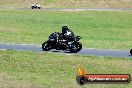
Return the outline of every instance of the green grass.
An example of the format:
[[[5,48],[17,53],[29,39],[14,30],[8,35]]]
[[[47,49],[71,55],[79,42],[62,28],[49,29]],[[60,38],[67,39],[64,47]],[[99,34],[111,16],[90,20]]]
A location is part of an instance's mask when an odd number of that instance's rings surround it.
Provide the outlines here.
[[[132,60],[127,58],[121,58],[101,57],[84,56],[72,55],[65,55],[53,53],[43,52],[37,52],[17,51],[9,50],[3,51],[1,49],[0,54],[0,75],[3,74],[5,78],[1,80],[7,81],[9,81],[9,83],[8,88],[10,88],[10,85],[14,88],[15,86],[19,86],[20,82],[23,82],[22,86],[26,85],[27,86],[31,85],[32,86],[32,88],[37,88],[35,86],[40,87],[57,88],[79,88],[81,87],[77,84],[75,79],[76,79],[77,70],[80,65],[85,69],[87,73],[92,74],[92,73],[99,74],[128,74],[132,75],[132,67],[131,69],[132,64]],[[130,84],[90,84],[82,86],[82,88],[127,88],[131,88],[132,86],[131,82]],[[14,83],[17,79],[18,84],[14,85],[10,84],[12,83]],[[11,79],[16,79],[11,82],[8,80],[7,79],[7,77]],[[31,84],[36,85],[34,86],[33,87]]]
[[[21,80],[14,76],[8,73],[6,73],[0,72],[0,88],[40,88],[36,85],[32,84],[32,82],[28,82],[24,80]]]
[[[130,49],[132,45],[132,18],[132,12],[128,11],[98,11],[78,12],[54,12],[36,11],[38,10],[30,11],[6,11],[2,10],[4,11],[0,11],[0,42],[6,42],[23,43],[27,43],[40,44],[44,41],[47,40],[48,36],[53,32],[57,31],[61,31],[61,26],[66,25],[75,32],[75,34],[83,36],[81,41],[84,47],[95,48],[105,48],[124,49]]]

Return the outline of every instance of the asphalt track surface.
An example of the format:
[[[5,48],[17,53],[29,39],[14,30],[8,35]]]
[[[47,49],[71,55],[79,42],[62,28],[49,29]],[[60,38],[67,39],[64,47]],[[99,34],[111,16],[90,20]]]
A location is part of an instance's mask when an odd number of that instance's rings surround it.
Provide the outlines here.
[[[91,11],[89,10],[94,11],[92,10],[99,11],[120,11],[118,10],[127,11],[132,11],[132,8],[43,8],[39,10],[46,11]],[[33,10],[30,8],[17,8],[17,10]],[[34,10],[35,10],[35,9],[34,8]],[[36,8],[36,10],[37,10],[37,9]]]
[[[68,55],[73,54],[82,55],[97,56],[104,56],[117,57],[128,58],[132,58],[132,56],[130,56],[130,54],[129,50],[121,50],[107,49],[96,49],[88,48],[86,49],[82,49],[80,52],[76,53],[65,53],[64,51],[60,50],[56,50],[46,51],[47,52],[59,53],[68,54]],[[11,43],[13,44],[7,43],[0,43],[0,50],[10,50],[11,49],[12,50],[25,51],[29,51],[42,52],[46,52],[41,50],[41,45],[37,45],[25,44],[15,44]]]

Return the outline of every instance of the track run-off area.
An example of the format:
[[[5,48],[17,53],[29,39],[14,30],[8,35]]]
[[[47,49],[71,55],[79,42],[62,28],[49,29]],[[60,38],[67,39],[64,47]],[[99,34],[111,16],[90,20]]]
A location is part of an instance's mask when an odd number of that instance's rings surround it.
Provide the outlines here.
[[[132,8],[42,8],[42,9],[40,9],[40,10],[42,10],[42,11],[132,11]],[[16,8],[15,10],[33,10],[31,8]],[[36,9],[36,10],[39,10],[39,9]],[[34,9],[35,10],[35,9]]]
[[[102,49],[88,48],[83,48],[80,52],[76,53],[65,53],[64,51],[60,50],[55,50],[45,51],[48,52],[58,53],[69,54],[67,55],[74,54],[81,55],[96,56],[104,56],[117,57],[128,58],[132,58],[132,56],[130,56],[130,54],[129,50],[123,50],[109,49]],[[22,44],[8,43],[0,43],[0,50],[12,50],[25,51],[29,51],[42,52],[46,52],[44,51],[42,50],[41,45],[26,44]]]

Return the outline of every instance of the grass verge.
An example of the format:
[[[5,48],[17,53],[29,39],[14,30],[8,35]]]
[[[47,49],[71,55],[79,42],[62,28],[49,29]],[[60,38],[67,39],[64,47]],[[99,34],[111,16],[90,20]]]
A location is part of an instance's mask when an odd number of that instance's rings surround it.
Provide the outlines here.
[[[33,11],[29,11],[25,10],[27,11],[0,11],[0,41],[3,42],[25,43],[29,43],[40,44],[44,41],[47,40],[48,36],[53,32],[57,31],[61,31],[61,27],[64,25],[70,26],[68,27],[71,28],[75,34],[82,36],[82,40],[81,41],[84,47],[97,48],[104,48],[123,49],[130,49],[132,45],[132,34],[131,36],[132,30],[131,31],[132,25],[132,21],[131,23],[132,17],[132,12],[130,11],[97,11],[77,12],[48,12],[35,10]]]
[[[12,76],[18,78],[16,79],[24,82],[30,83],[41,88],[41,87],[46,88],[44,87],[51,88],[76,88],[80,88],[80,87],[76,82],[75,77],[76,79],[77,69],[81,64],[84,68],[85,68],[86,72],[90,74],[92,73],[103,74],[108,74],[106,73],[113,74],[128,74],[132,75],[132,67],[131,69],[132,64],[132,60],[128,58],[121,58],[101,57],[84,56],[70,55],[65,55],[53,53],[43,52],[33,52],[21,51],[5,50],[7,51],[1,50],[0,53],[0,74],[7,74],[11,77]],[[84,88],[90,88],[88,87],[97,88],[131,88],[132,86],[131,82],[130,84],[95,84],[85,85],[81,87]],[[27,83],[26,86],[29,86]],[[8,85],[9,87],[11,86],[9,85]],[[16,87],[12,85],[14,87],[12,88]]]

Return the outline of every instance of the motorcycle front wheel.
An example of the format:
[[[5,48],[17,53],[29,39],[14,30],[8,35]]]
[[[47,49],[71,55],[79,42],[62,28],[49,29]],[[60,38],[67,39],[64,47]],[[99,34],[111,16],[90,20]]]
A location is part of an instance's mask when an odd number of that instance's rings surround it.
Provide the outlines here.
[[[76,42],[72,44],[70,50],[71,53],[75,53],[79,52],[82,48],[82,44],[80,42]]]
[[[45,51],[48,51],[52,49],[51,45],[46,41],[46,43],[45,41],[42,45],[42,49]]]
[[[33,9],[34,9],[34,6],[30,7]]]

